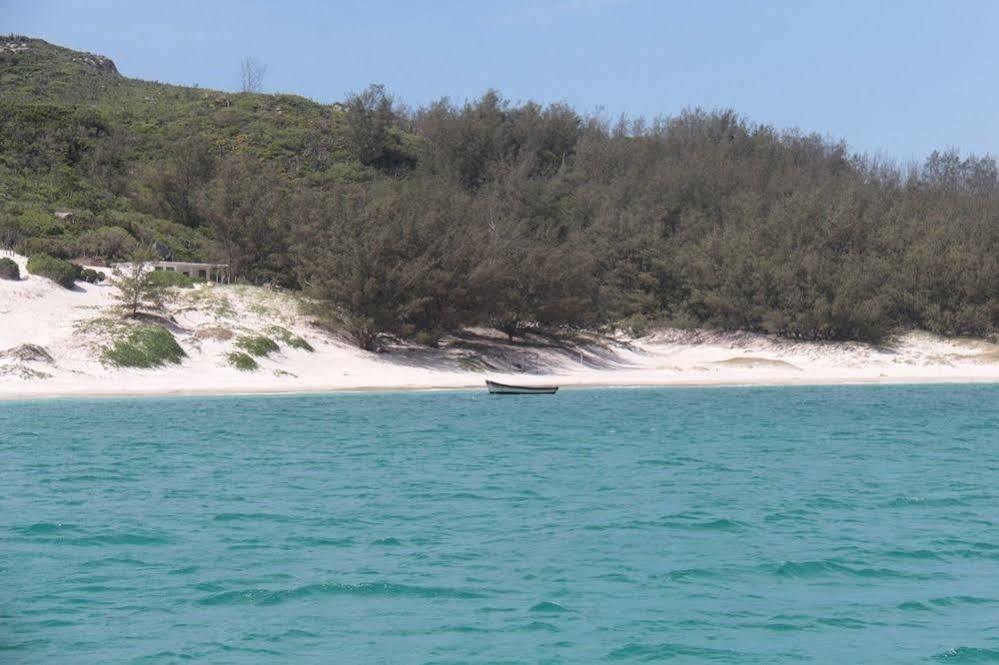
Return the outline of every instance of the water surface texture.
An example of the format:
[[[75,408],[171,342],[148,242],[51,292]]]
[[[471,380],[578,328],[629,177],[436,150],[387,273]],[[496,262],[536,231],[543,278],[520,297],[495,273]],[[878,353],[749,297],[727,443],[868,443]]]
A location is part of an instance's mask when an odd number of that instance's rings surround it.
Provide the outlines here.
[[[869,662],[981,662],[999,659],[999,388],[988,386],[875,387],[564,391],[553,397],[498,397],[472,392],[0,403],[0,663],[302,663]]]

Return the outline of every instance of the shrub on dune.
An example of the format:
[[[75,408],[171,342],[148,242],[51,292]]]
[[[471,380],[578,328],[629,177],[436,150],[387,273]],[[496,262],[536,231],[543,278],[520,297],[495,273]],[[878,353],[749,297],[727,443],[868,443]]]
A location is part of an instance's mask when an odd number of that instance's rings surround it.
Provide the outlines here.
[[[78,279],[91,284],[98,283],[105,280],[106,277],[104,273],[90,268],[83,268],[78,271]]]
[[[271,339],[265,336],[259,335],[253,336],[241,336],[236,339],[235,345],[247,353],[253,356],[266,356],[271,353],[279,350],[279,346]]]
[[[168,363],[179,364],[186,355],[171,333],[161,326],[149,324],[132,327],[122,339],[117,340],[113,345],[104,349],[103,358],[106,363],[118,367],[148,368],[161,366]]]
[[[20,280],[20,272],[18,264],[10,258],[3,257],[5,258],[0,258],[0,279],[7,280]]]
[[[277,338],[287,346],[309,352],[314,352],[314,349],[310,343],[303,338],[293,333],[289,330],[280,326],[275,325],[268,328],[267,332]]]
[[[29,257],[27,264],[27,272],[48,278],[67,289],[72,289],[78,276],[78,267],[65,260],[56,258],[47,254],[36,254]]]
[[[228,354],[227,359],[229,365],[240,371],[255,371],[259,366],[255,359],[246,353],[240,352],[233,352]]]

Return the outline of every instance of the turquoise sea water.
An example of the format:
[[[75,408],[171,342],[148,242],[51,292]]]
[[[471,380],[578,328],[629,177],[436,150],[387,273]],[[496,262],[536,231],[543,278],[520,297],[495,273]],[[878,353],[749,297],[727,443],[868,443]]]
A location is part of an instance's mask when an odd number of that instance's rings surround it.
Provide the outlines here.
[[[991,386],[923,386],[744,389],[578,390],[547,397],[494,397],[472,392],[0,403],[0,663],[578,663],[601,662],[846,663],[985,662],[999,659],[999,390]]]

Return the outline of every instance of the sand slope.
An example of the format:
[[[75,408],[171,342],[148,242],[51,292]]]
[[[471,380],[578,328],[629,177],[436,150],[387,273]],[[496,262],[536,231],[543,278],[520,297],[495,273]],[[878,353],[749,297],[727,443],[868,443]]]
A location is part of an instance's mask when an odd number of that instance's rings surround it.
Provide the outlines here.
[[[470,330],[434,349],[398,344],[379,354],[358,350],[342,339],[318,328],[300,309],[296,295],[257,287],[208,285],[181,291],[169,307],[174,335],[189,356],[182,364],[147,370],[119,369],[102,365],[99,352],[111,339],[107,327],[114,323],[114,286],[81,284],[70,292],[44,278],[30,276],[18,282],[0,281],[0,353],[27,343],[42,346],[53,359],[0,356],[0,398],[9,399],[53,396],[89,396],[482,387],[486,376],[505,382],[554,383],[566,386],[805,384],[871,382],[999,381],[999,346],[980,340],[948,339],[912,332],[885,349],[852,343],[796,343],[755,334],[665,330],[640,339],[591,335],[568,340],[532,337],[512,345],[492,330]],[[280,352],[260,360],[260,370],[243,373],[226,364],[235,334],[264,333],[277,324],[306,339],[315,349],[314,353],[282,345]],[[25,257],[16,257],[24,272]]]

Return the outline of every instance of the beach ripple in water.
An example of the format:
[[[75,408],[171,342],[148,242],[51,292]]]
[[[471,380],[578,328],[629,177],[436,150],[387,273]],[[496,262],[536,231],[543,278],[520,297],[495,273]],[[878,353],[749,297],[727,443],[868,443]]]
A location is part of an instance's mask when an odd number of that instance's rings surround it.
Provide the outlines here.
[[[498,398],[471,392],[0,403],[0,450],[3,462],[0,522],[0,663],[328,663],[829,662],[996,662],[999,658],[999,414],[999,388],[988,386],[924,386],[744,389],[566,390],[553,397]]]

